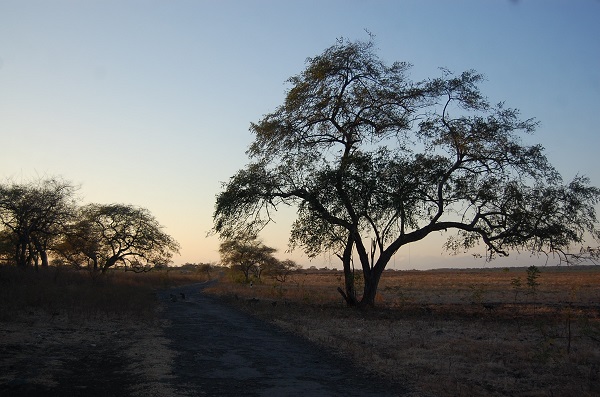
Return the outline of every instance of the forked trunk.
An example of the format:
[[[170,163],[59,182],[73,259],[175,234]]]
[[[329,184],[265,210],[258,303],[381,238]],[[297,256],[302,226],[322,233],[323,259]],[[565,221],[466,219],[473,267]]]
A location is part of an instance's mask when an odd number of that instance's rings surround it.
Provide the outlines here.
[[[361,264],[364,283],[363,295],[359,302],[357,297],[355,285],[355,277],[352,267],[352,253],[354,246],[354,241],[349,237],[342,258],[344,269],[345,284],[346,292],[338,287],[338,291],[344,298],[349,306],[374,307],[378,287],[382,274],[392,255],[392,251],[385,251],[381,253],[377,262],[373,264],[374,256],[373,252],[370,257],[364,253],[360,256],[360,248],[358,253],[361,258]]]
[[[367,272],[363,272],[364,278],[364,289],[363,296],[360,302],[360,306],[368,306],[372,307],[375,306],[375,300],[377,292],[378,285],[381,276],[381,272],[377,272],[374,268]]]
[[[338,287],[338,290],[345,300],[348,306],[356,306],[358,303],[356,292],[354,274],[350,267],[350,263],[344,262],[344,273],[345,287],[345,291]]]
[[[44,268],[48,268],[49,264],[47,252],[44,245],[42,243],[39,239],[38,237],[33,237],[32,240],[33,244],[41,262],[41,266]],[[38,265],[37,260],[37,254],[36,257],[36,270]]]
[[[363,296],[360,302],[360,306],[365,306],[374,307],[379,283],[384,270],[391,257],[390,252],[384,252],[373,266],[363,266],[364,286]]]
[[[344,272],[346,288],[345,292],[340,288],[338,286],[338,291],[344,298],[349,306],[374,307],[378,286],[382,273],[378,268],[374,268],[367,271],[363,270],[364,284],[363,295],[360,301],[357,299],[355,286],[354,282],[355,278],[351,268],[348,272],[346,266],[344,266]]]

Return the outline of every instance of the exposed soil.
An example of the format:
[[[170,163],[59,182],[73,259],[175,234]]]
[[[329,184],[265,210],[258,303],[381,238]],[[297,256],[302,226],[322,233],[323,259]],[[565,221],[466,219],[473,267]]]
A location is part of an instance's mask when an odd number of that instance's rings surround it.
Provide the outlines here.
[[[119,321],[87,321],[76,328],[68,326],[58,319],[32,318],[30,322],[25,322],[14,324],[1,324],[2,341],[0,345],[1,353],[0,366],[1,372],[0,395],[12,396],[119,396],[136,380],[127,371],[127,359],[125,355],[127,344],[130,340],[129,334],[134,328],[126,329],[119,327]],[[30,317],[37,317],[34,313]]]
[[[69,320],[60,316],[42,318],[34,313],[18,323],[0,323],[0,395],[15,396],[247,396],[393,396],[410,394],[406,388],[369,375],[350,365],[346,359],[331,354],[307,341],[248,315],[201,293],[202,283],[160,292],[159,297],[162,307],[159,321],[137,324],[129,319],[99,318],[89,319],[74,326]]]

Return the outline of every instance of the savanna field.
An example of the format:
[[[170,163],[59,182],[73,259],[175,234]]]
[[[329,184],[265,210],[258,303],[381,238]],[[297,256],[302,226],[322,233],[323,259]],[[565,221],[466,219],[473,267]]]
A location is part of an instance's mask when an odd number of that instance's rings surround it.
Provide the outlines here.
[[[443,396],[591,396],[600,395],[600,267],[542,267],[533,276],[524,268],[385,272],[380,285],[376,308],[359,310],[346,307],[336,288],[343,285],[343,274],[336,271],[303,271],[290,275],[283,283],[266,277],[251,286],[237,281],[239,277],[225,269],[194,271],[176,269],[141,274],[113,271],[102,277],[60,268],[24,271],[6,267],[0,267],[0,318],[1,384],[13,382],[25,372],[40,377],[40,382],[51,383],[52,361],[41,362],[44,351],[52,350],[54,360],[58,362],[58,345],[69,355],[77,354],[77,345],[95,346],[101,338],[120,337],[114,342],[122,347],[143,346],[148,351],[162,327],[157,315],[160,308],[154,292],[160,289],[212,279],[220,280],[207,292],[239,308],[333,351],[342,360],[349,360],[377,375],[410,385],[420,395]],[[32,346],[40,352],[40,357],[27,357]]]
[[[334,351],[381,376],[408,383],[426,396],[595,396],[600,394],[600,289],[600,267],[541,267],[529,284],[527,268],[468,270],[401,271],[384,272],[375,310],[358,310],[345,307],[335,287],[344,285],[341,271],[300,272],[284,283],[266,282],[249,286],[221,281],[211,292],[227,299],[251,313]]]

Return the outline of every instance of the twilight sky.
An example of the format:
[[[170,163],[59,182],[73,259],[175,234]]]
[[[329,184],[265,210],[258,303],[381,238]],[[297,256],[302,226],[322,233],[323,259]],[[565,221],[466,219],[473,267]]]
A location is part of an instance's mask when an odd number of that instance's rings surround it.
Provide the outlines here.
[[[339,37],[368,40],[365,28],[375,35],[380,57],[387,62],[408,61],[414,65],[411,75],[415,80],[440,76],[439,66],[458,72],[473,68],[488,78],[482,89],[492,103],[506,101],[506,106],[520,108],[523,118],[534,117],[542,123],[534,136],[524,138],[527,143],[542,143],[550,160],[568,181],[577,174],[588,175],[594,185],[600,186],[600,170],[598,166],[600,95],[600,0],[518,0],[473,1],[421,0],[236,0],[0,0],[0,180],[26,181],[43,176],[59,176],[81,186],[82,202],[135,204],[149,209],[183,248],[174,263],[218,261],[218,238],[205,236],[210,229],[215,197],[224,182],[247,163],[245,152],[252,139],[247,127],[283,102],[287,78],[303,71],[306,58],[318,55]],[[438,237],[401,250],[389,266],[396,269],[469,266],[485,266],[485,262],[468,257],[454,257],[443,251]],[[336,259],[324,255],[310,262],[298,252],[285,253],[293,211],[286,210],[277,217],[278,222],[261,236],[266,244],[280,249],[279,258],[291,257],[305,266],[337,266]],[[513,256],[495,265],[527,264],[529,258]]]

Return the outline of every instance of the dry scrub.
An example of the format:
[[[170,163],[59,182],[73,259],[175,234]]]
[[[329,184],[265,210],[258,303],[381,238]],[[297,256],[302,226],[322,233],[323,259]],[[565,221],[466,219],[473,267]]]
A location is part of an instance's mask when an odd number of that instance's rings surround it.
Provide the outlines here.
[[[335,289],[344,283],[340,272],[306,272],[298,274],[283,284],[268,281],[250,286],[224,281],[210,291],[252,313],[335,351],[383,376],[411,384],[421,393],[438,396],[594,396],[600,394],[600,341],[599,302],[600,269],[595,267],[575,268],[558,268],[542,267],[537,287],[528,286],[526,269],[447,270],[428,271],[386,272],[381,282],[377,308],[373,310],[356,310],[345,307]]]

